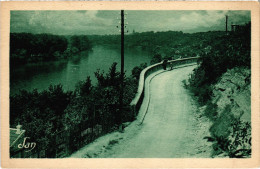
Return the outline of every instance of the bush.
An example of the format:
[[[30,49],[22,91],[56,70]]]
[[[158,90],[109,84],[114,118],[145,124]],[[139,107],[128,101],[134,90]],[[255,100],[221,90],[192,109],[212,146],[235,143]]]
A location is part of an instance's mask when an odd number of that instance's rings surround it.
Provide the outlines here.
[[[26,130],[26,135],[30,137],[32,140],[36,141],[37,145],[43,149],[47,148],[51,144],[51,137],[54,136],[57,131],[64,129],[64,125],[60,120],[63,115],[64,115],[64,111],[69,103],[71,98],[71,92],[64,92],[61,85],[54,86],[50,86],[49,89],[41,92],[39,92],[36,90],[29,92],[23,90],[19,93],[13,96],[10,96],[10,123],[11,127],[15,128],[18,123],[22,124],[24,129]]]
[[[212,103],[210,100],[207,104],[205,111],[205,113],[204,113],[206,117],[208,117],[210,120],[215,121],[217,118],[218,113],[217,110],[217,104],[213,103]]]
[[[235,118],[230,111],[231,111],[230,106],[226,106],[226,107],[223,112],[222,112],[218,118],[213,118],[216,120],[215,121],[210,129],[210,130],[212,137],[207,137],[209,141],[213,141],[213,148],[214,150],[212,156],[216,156],[220,154],[227,156],[231,158],[240,158],[249,157],[251,154],[251,124],[248,122],[244,122],[239,119],[240,118]],[[213,105],[213,110],[215,106],[214,104],[208,106],[212,107]]]
[[[162,61],[162,56],[159,54],[155,54],[152,59],[150,63],[151,65],[154,64],[158,63]]]
[[[226,106],[222,113],[220,115],[215,121],[212,126],[211,125],[210,131],[213,137],[222,138],[220,137],[227,138],[231,131],[230,132],[230,128],[232,125],[233,121],[235,121],[235,119],[233,115],[230,111],[231,111],[231,107],[230,106]]]
[[[79,95],[83,97],[88,96],[91,92],[93,88],[93,85],[92,87],[90,76],[88,76],[86,80],[87,81],[80,81],[76,84],[75,88],[74,92],[75,90],[76,95]]]
[[[65,111],[65,115],[63,120],[65,124],[69,127],[70,126],[77,125],[83,121],[92,118],[93,113],[95,113],[95,120],[97,124],[103,125],[103,129],[109,131],[114,127],[112,126],[118,125],[117,121],[120,115],[119,112],[119,107],[120,87],[121,83],[120,74],[116,68],[117,63],[113,63],[110,68],[107,74],[99,70],[95,73],[98,83],[95,87],[91,85],[91,81],[89,77],[84,81],[80,81],[76,86],[74,93],[75,95]],[[131,77],[124,77],[123,111],[121,114],[121,122],[131,121],[133,119],[133,115],[129,105],[135,95],[137,88],[136,80]]]
[[[251,155],[251,124],[248,122],[243,122],[239,120],[236,120],[232,122],[230,129],[231,129],[230,133],[228,137],[219,136],[215,137],[215,142],[213,145],[215,152],[212,156],[217,155],[223,153],[229,157],[232,158],[249,158]]]
[[[137,80],[139,80],[141,71],[147,67],[147,63],[144,63],[140,64],[140,65],[133,68],[132,71],[132,76]]]

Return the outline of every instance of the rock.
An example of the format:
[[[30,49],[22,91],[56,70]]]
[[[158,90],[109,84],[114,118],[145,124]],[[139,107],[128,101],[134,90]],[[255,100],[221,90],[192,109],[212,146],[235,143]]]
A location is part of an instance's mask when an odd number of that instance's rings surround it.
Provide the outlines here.
[[[242,68],[236,68],[229,70],[225,73],[224,73],[216,84],[212,86],[213,90],[213,95],[211,99],[212,103],[217,105],[217,119],[213,123],[210,129],[211,135],[218,138],[223,137],[230,140],[232,142],[234,142],[234,137],[233,139],[231,135],[233,129],[232,124],[237,120],[248,122],[251,122],[251,86],[250,81],[251,73],[250,69]],[[217,157],[227,157],[228,155],[227,153],[223,153],[216,156]],[[243,144],[243,146],[247,146],[247,144]],[[239,148],[242,149],[242,147]]]
[[[227,105],[231,105],[232,109],[231,112],[237,117],[241,117],[245,113],[251,112],[251,102],[250,104],[251,99],[250,90],[251,86],[250,83],[246,83],[246,79],[251,76],[250,75],[250,70],[245,68],[236,68],[229,70],[225,73],[222,76],[218,83],[213,86],[213,95],[212,102],[217,104],[218,108],[218,114],[221,114]],[[249,120],[248,114],[243,117],[244,118],[248,120]]]

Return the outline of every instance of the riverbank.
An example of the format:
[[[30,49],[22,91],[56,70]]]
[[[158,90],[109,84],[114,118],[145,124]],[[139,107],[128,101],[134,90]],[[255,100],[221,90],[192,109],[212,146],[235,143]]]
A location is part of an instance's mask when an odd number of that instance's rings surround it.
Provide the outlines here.
[[[93,85],[97,83],[97,81],[94,73],[99,69],[101,71],[108,72],[111,65],[114,62],[120,63],[121,59],[121,54],[120,49],[117,50],[102,46],[94,46],[92,52],[82,52],[76,56],[72,59],[59,62],[60,61],[55,62],[39,64],[32,64],[18,68],[14,67],[9,71],[15,73],[13,77],[11,73],[11,91],[16,94],[21,89],[31,91],[34,89],[38,89],[38,91],[42,91],[48,89],[50,84],[54,85],[61,84],[65,90],[74,90],[77,82],[82,80],[86,80],[89,75]],[[125,67],[126,75],[130,76],[134,67],[146,62],[146,63],[150,63],[151,58],[149,54],[141,50],[129,49],[125,49]],[[120,64],[118,64],[118,69],[120,69]]]

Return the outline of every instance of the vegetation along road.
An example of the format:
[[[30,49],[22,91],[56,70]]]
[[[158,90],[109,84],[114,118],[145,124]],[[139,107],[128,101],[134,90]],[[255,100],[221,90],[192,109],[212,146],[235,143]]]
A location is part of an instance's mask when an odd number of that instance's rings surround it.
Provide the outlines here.
[[[142,126],[138,120],[126,127],[124,133],[115,132],[102,137],[73,154],[71,157],[97,157],[101,158],[108,157],[116,158],[155,157],[192,157],[193,155],[197,157],[209,157],[210,153],[206,146],[207,142],[202,138],[205,136],[205,132],[201,132],[203,128],[196,119],[196,106],[188,92],[183,86],[182,81],[188,78],[192,71],[197,66],[188,66],[190,67],[185,67],[161,73],[154,77],[150,82],[150,102],[147,114]]]

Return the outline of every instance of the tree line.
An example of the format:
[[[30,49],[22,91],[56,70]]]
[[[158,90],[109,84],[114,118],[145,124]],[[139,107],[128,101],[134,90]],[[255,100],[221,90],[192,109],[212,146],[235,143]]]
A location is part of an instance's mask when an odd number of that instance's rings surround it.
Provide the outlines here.
[[[152,57],[151,64],[157,63],[165,59],[174,59],[192,57],[200,56],[202,51],[207,47],[210,40],[217,38],[221,38],[225,33],[224,31],[215,31],[192,33],[184,33],[181,31],[173,31],[157,32],[152,31],[148,32],[140,32],[142,33],[135,32],[125,35],[125,48],[139,48],[150,52]],[[90,35],[89,38],[93,45],[107,45],[116,47],[120,46],[120,35]]]
[[[51,61],[59,59],[65,59],[80,51],[86,50],[90,50],[92,46],[87,36],[86,35],[70,36],[64,36],[48,34],[42,34],[20,33],[10,33],[10,59],[11,65],[15,64],[16,65],[34,62],[47,61]]]

